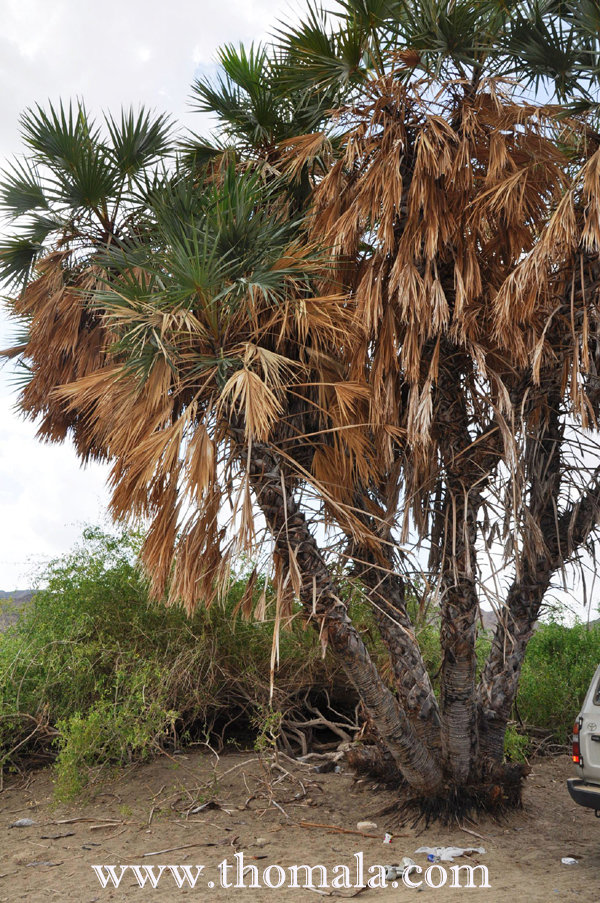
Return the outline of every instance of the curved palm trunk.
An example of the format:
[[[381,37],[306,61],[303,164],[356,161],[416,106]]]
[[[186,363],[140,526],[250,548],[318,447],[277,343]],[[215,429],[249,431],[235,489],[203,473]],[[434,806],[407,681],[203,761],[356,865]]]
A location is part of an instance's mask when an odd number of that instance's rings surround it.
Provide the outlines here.
[[[527,647],[545,595],[555,570],[560,567],[568,552],[569,535],[573,538],[573,524],[562,515],[557,524],[558,499],[561,485],[561,452],[564,427],[560,417],[561,398],[555,392],[546,397],[531,397],[531,413],[538,409],[539,423],[536,434],[529,438],[525,456],[526,471],[529,487],[528,517],[543,539],[544,547],[541,552],[525,537],[526,543],[520,566],[521,576],[511,587],[495,632],[491,649],[482,674],[477,696],[481,749],[486,758],[501,762],[503,757],[505,732],[516,697],[520,675]]]
[[[249,458],[250,483],[275,541],[277,550],[287,568],[298,567],[301,581],[300,597],[307,614],[317,629],[324,632],[327,640],[359,694],[367,712],[410,786],[420,793],[430,794],[440,790],[443,785],[442,772],[378,673],[361,638],[352,624],[344,604],[304,516],[287,487],[275,455],[266,447],[255,444],[251,449]]]
[[[523,565],[523,577],[511,587],[506,602],[506,606],[496,628],[491,649],[481,677],[478,693],[480,743],[483,755],[500,763],[503,757],[505,732],[517,694],[520,675],[528,643],[532,635],[545,594],[550,585],[553,574],[581,548],[600,519],[600,467],[589,484],[586,492],[579,501],[565,510],[558,519],[558,531],[555,523],[550,534],[546,536],[549,556],[538,559],[537,566]]]
[[[505,735],[518,689],[518,685],[528,643],[533,633],[534,628],[545,593],[550,584],[550,575],[546,570],[546,574],[529,574],[510,588],[505,607],[499,620],[495,631],[491,649],[482,674],[477,694],[480,750],[483,757],[499,763],[503,760]]]
[[[441,744],[439,708],[427,669],[416,638],[411,620],[406,610],[404,581],[400,575],[391,571],[392,564],[388,561],[389,569],[377,564],[372,553],[365,549],[358,549],[353,558],[356,572],[365,586],[372,605],[373,614],[381,637],[390,655],[397,690],[403,707],[416,730],[431,751],[438,750]]]

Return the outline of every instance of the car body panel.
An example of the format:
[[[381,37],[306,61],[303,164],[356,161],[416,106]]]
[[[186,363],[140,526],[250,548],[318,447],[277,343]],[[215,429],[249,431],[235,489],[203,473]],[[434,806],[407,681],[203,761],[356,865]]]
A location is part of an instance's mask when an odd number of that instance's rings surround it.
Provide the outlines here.
[[[579,716],[580,727],[579,732],[580,754],[584,764],[576,768],[577,773],[585,782],[600,785],[600,666],[596,672],[592,681]]]

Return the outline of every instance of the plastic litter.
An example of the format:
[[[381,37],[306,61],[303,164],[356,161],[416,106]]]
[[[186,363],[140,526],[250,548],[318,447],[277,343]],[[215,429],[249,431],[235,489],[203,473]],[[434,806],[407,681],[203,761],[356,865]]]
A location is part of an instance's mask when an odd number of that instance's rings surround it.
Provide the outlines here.
[[[392,843],[393,835],[389,833],[385,832],[383,842],[385,844],[390,844]]]
[[[409,874],[417,869],[416,863],[409,857],[403,857],[400,865],[388,865],[384,866],[385,870],[385,877],[386,881],[392,881],[402,877],[405,873]]]
[[[11,828],[31,827],[38,823],[29,818],[23,818],[18,820],[9,826]]]
[[[572,857],[564,857],[561,859],[561,863],[567,865],[571,865],[578,864],[578,860]]]
[[[475,848],[467,848],[449,847],[443,848],[435,847],[421,847],[414,852],[419,853],[425,853],[430,861],[437,861],[452,862],[455,858],[460,857],[468,853],[476,853],[483,854],[487,851],[483,847]],[[437,857],[432,860],[431,857]]]

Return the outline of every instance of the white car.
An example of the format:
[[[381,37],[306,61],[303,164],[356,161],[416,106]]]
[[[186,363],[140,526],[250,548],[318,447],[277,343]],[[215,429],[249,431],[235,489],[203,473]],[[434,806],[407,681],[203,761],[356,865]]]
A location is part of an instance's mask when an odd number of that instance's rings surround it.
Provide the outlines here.
[[[574,725],[572,743],[572,755],[578,777],[567,780],[569,792],[574,801],[578,804],[595,810],[596,817],[600,818],[600,666],[595,674],[578,717]]]

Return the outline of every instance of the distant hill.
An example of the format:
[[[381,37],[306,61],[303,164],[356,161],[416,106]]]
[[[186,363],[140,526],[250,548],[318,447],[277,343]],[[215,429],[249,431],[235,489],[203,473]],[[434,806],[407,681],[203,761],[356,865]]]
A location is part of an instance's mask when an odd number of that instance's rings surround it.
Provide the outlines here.
[[[481,618],[484,630],[494,630],[496,626],[497,622],[497,614],[493,611],[489,611],[481,609]]]
[[[9,626],[18,620],[22,606],[32,599],[34,595],[33,590],[0,591],[0,632],[4,631]]]
[[[23,602],[28,601],[32,598],[34,594],[33,590],[24,590],[2,591],[0,589],[0,600],[12,599],[15,603],[20,604]]]

